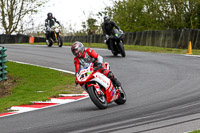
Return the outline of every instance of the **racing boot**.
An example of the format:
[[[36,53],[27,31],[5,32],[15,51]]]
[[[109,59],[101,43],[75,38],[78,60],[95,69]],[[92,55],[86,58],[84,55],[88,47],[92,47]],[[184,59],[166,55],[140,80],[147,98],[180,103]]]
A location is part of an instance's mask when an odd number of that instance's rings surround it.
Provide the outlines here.
[[[115,78],[114,78],[110,81],[112,81],[116,89],[118,89],[120,93],[123,93],[122,86],[121,88],[121,83],[119,82],[120,81]]]
[[[121,84],[118,79],[117,81],[117,78],[112,78],[111,80],[114,85],[114,86],[118,88],[119,87],[121,87]]]
[[[107,76],[109,78],[110,78],[115,87],[121,87],[121,83],[117,80],[117,77],[116,79],[111,71],[110,70]]]
[[[109,50],[111,50],[110,44],[109,44],[108,40],[104,40],[104,42]]]
[[[108,49],[111,50],[110,44],[107,44]]]
[[[47,45],[49,45],[49,40],[46,40]]]
[[[46,37],[46,42],[48,46],[49,44],[49,33],[47,31],[45,35]]]

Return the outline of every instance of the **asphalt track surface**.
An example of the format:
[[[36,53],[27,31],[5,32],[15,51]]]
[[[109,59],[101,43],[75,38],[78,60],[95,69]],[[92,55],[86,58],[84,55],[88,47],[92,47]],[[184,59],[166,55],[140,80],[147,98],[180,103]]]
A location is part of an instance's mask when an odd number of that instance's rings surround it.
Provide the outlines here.
[[[94,49],[105,58],[103,59],[111,64],[111,69],[115,75],[121,82],[127,94],[127,102],[123,105],[109,104],[108,108],[104,110],[100,110],[93,104],[89,98],[87,99],[67,104],[30,112],[0,118],[0,133],[67,133],[71,132],[96,133],[147,133],[181,133],[198,129],[200,129],[200,57],[190,57],[182,55],[170,54],[163,54],[143,52],[126,51],[127,56],[125,58],[112,56],[110,51],[103,49]],[[3,44],[8,49],[6,53],[8,55],[7,59],[62,69],[70,71],[74,71],[73,56],[69,47],[58,48],[56,45],[51,48],[44,46],[17,45]]]

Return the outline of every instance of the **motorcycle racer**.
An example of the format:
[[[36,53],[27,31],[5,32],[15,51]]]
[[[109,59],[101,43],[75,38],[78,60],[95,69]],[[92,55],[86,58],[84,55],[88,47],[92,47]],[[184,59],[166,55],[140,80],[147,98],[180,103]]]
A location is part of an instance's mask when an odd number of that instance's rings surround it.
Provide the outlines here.
[[[110,49],[109,40],[108,42],[109,38],[109,37],[112,33],[114,27],[120,31],[121,31],[119,27],[116,25],[114,21],[111,21],[109,16],[104,16],[104,23],[102,25],[103,34],[104,34],[106,41],[105,39],[106,46],[107,44],[109,51]]]
[[[88,64],[86,63],[91,63],[95,61],[94,66],[98,69],[96,70],[100,70],[100,72],[109,78],[110,78],[110,79],[113,83],[115,87],[120,87],[121,85],[121,83],[117,80],[118,79],[114,77],[113,73],[109,70],[107,70],[105,65],[103,61],[103,57],[96,53],[93,49],[89,48],[85,49],[84,45],[80,42],[77,41],[73,43],[71,47],[71,50],[74,56],[75,56],[74,60],[75,70],[75,76],[80,69],[81,68],[86,66]]]
[[[48,13],[47,15],[47,19],[45,20],[46,34],[45,32],[46,38],[46,42],[48,43],[50,37],[50,34],[53,34],[51,33],[50,32],[50,28],[55,24],[55,22],[59,24],[60,26],[60,22],[55,19],[57,18],[53,17],[53,14],[52,13]]]

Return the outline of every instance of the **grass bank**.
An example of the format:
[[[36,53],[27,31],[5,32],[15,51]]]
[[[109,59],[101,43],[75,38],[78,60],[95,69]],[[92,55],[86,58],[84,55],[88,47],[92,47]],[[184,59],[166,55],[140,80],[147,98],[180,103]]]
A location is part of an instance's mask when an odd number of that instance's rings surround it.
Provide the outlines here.
[[[125,50],[137,51],[146,52],[161,53],[165,53],[180,54],[185,54],[187,53],[187,49],[183,49],[171,48],[167,48],[152,46],[148,46],[132,45],[126,45],[125,43],[124,47],[125,45]],[[85,47],[101,48],[107,48],[105,44],[101,43],[84,43]],[[193,49],[192,51],[194,55],[200,55],[200,49]],[[70,46],[73,44],[71,43],[65,43],[62,45],[66,46]],[[46,45],[46,43],[36,43],[34,44],[41,45]],[[56,44],[53,45],[56,46]],[[32,45],[34,45],[33,43]]]
[[[74,83],[75,79],[75,75],[69,74],[46,68],[39,67],[28,65],[20,64],[12,62],[7,62],[6,65],[8,66],[7,71],[8,71],[8,75],[6,76],[12,77],[11,82],[9,82],[14,84],[15,85],[8,89],[10,89],[5,96],[1,96],[0,99],[0,112],[6,112],[6,109],[9,108],[14,105],[31,104],[30,101],[41,101],[46,100],[50,97],[54,97],[62,93],[80,93],[83,91],[81,88],[75,87]],[[0,88],[0,89],[4,89],[5,83],[4,85],[1,81]]]

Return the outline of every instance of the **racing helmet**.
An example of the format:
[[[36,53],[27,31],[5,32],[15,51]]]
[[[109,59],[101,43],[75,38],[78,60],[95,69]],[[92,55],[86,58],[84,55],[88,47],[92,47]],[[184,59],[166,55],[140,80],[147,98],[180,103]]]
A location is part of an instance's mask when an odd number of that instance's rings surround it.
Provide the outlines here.
[[[104,21],[105,23],[109,23],[110,21],[110,17],[106,15],[105,17],[104,15]]]
[[[72,50],[73,55],[79,58],[83,58],[85,54],[85,49],[84,45],[80,42],[77,41],[73,43],[71,47],[71,52]]]
[[[53,18],[53,15],[50,11],[47,15],[48,18],[51,19]]]

